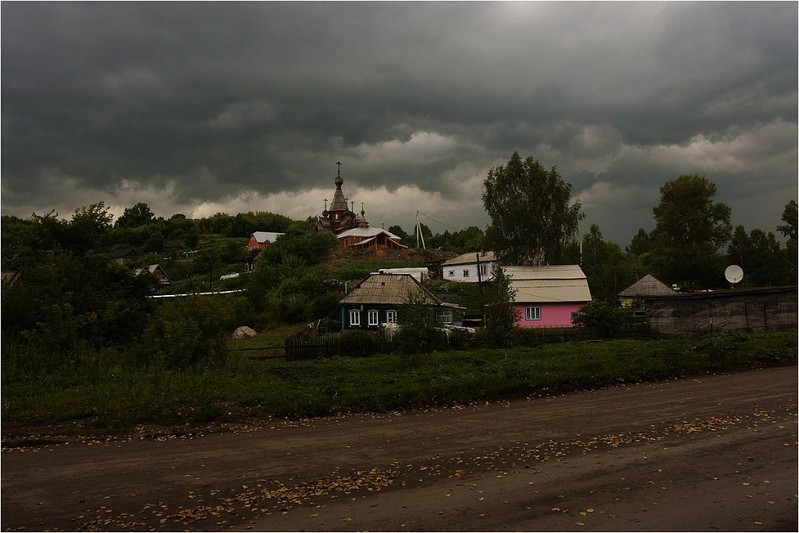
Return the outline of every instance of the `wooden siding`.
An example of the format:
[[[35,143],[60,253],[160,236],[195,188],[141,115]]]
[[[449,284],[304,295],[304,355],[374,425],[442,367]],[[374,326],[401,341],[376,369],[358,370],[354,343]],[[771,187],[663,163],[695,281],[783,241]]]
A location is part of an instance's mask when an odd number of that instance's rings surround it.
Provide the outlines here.
[[[708,293],[698,293],[659,298],[647,298],[645,302],[647,321],[654,336],[661,337],[679,337],[788,330],[797,328],[797,287],[783,287],[759,289],[741,289]]]

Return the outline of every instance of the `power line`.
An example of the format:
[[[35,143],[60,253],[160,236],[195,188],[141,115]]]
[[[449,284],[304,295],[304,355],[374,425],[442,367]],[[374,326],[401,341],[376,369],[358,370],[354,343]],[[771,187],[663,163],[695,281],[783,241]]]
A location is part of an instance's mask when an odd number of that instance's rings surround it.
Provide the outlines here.
[[[417,210],[417,214],[425,216],[427,218],[444,226],[455,231],[459,231],[459,230],[447,224],[440,221],[421,212]]]

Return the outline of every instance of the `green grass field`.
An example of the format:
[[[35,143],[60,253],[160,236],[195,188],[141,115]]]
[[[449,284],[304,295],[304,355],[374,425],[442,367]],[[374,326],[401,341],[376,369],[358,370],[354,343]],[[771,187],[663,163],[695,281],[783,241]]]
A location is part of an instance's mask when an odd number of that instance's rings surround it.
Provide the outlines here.
[[[353,412],[376,412],[468,403],[473,401],[549,394],[694,375],[797,363],[797,332],[727,336],[702,339],[664,340],[616,340],[597,342],[555,344],[528,348],[442,352],[411,358],[394,355],[379,355],[367,358],[338,357],[313,361],[254,360],[241,348],[269,345],[296,331],[295,327],[265,332],[255,338],[231,342],[231,352],[224,368],[183,371],[132,371],[99,363],[93,372],[2,378],[2,438],[43,434],[99,434],[131,431],[136,425],[151,424],[177,428],[209,423],[242,421],[247,417],[307,417]]]

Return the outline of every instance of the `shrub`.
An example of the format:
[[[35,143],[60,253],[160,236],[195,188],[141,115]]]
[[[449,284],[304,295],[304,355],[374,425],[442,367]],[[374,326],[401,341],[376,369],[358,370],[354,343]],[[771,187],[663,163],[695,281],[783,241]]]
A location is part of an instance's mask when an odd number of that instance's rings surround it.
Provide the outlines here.
[[[613,306],[602,300],[593,300],[581,308],[574,319],[574,323],[578,325],[598,328],[602,336],[613,336],[619,333],[622,327],[628,320],[627,315],[624,311]]]
[[[240,298],[218,297],[194,297],[180,299],[163,303],[152,316],[145,331],[142,344],[138,351],[143,363],[174,369],[182,369],[199,365],[216,367],[224,365],[228,355],[227,340],[232,330],[240,324],[239,320],[246,311],[246,301]]]

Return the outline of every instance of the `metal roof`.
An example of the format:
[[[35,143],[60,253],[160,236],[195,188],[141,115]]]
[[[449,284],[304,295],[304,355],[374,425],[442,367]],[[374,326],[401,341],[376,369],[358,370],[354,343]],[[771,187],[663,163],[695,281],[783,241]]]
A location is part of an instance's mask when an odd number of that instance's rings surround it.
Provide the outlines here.
[[[488,251],[486,252],[471,252],[462,254],[443,263],[443,266],[450,266],[466,264],[477,264],[477,255],[480,254],[480,262],[493,262],[497,261],[494,251]]]
[[[387,235],[390,239],[398,241],[402,238],[381,228],[372,227],[370,228],[363,228],[357,227],[344,231],[336,236],[340,239],[350,237],[355,237],[372,238],[382,233]]]
[[[256,231],[251,234],[259,244],[268,241],[271,243],[275,241],[280,236],[284,235],[284,233],[271,232],[260,231]]]
[[[409,295],[421,295],[423,304],[434,305],[440,305],[442,301],[420,284],[410,274],[373,274],[339,301],[343,304],[377,304],[400,305],[408,303]]]
[[[586,276],[579,265],[548,265],[544,266],[511,266],[503,267],[503,270],[507,276],[514,280],[554,279],[586,279]]]
[[[588,302],[592,299],[586,276],[578,265],[554,265],[550,266],[528,267],[504,267],[503,270],[510,280],[510,287],[516,291],[514,302],[521,303],[582,302]]]

